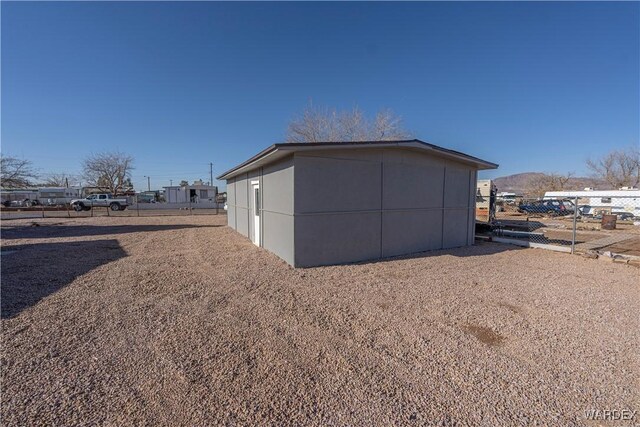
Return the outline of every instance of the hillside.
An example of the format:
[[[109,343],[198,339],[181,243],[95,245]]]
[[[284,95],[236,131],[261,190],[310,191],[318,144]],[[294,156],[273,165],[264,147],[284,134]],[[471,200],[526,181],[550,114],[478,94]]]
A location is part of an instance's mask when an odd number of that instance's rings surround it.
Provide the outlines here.
[[[494,183],[497,187],[499,192],[513,192],[519,194],[524,193],[527,188],[527,183],[531,180],[544,174],[543,173],[535,172],[526,172],[493,179]],[[586,187],[595,187],[599,189],[605,189],[608,187],[601,182],[589,177],[572,177],[569,181],[565,189],[568,190],[582,190]]]

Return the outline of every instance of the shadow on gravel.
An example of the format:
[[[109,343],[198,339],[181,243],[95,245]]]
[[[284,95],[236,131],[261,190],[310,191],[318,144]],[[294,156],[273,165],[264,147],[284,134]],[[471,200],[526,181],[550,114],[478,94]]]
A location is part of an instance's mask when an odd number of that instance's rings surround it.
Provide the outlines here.
[[[6,228],[2,230],[2,239],[30,239],[43,238],[66,237],[75,237],[132,233],[176,230],[194,228],[202,228],[223,227],[223,225],[197,225],[183,224],[161,225],[107,225],[103,226],[89,225],[63,225],[53,224],[51,225],[34,223],[30,225],[11,228]]]
[[[523,220],[506,219],[498,221],[499,226],[510,229],[521,231],[533,231],[537,230],[546,226],[545,224],[539,221]]]
[[[56,292],[70,283],[76,278],[100,266],[127,256],[117,240],[113,239],[86,241],[19,245],[6,247],[0,252],[2,256],[0,285],[1,289],[0,302],[2,319],[14,317],[23,310],[36,304],[42,299]]]
[[[480,242],[476,241],[475,245],[461,247],[420,252],[404,255],[366,260],[348,264],[359,265],[372,264],[402,260],[416,259],[440,256],[471,257],[478,256],[485,256],[510,251],[526,250],[526,248],[507,244],[492,242]]]

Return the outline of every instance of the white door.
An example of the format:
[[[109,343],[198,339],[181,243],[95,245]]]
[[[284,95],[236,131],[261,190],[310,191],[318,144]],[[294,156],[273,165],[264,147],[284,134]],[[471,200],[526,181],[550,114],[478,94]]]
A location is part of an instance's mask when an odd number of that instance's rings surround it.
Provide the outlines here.
[[[261,210],[260,201],[260,197],[259,184],[252,184],[253,192],[253,214],[254,224],[253,243],[258,246],[260,246],[260,208]]]

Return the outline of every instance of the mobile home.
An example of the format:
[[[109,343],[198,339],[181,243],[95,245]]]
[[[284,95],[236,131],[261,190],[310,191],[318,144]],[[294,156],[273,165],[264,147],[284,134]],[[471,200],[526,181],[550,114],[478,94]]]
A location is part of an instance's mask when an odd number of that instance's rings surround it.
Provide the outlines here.
[[[554,191],[545,193],[544,199],[568,199],[572,200],[578,197],[578,206],[589,206],[594,213],[606,213],[617,214],[627,212],[632,213],[635,217],[640,217],[640,190],[636,189],[630,189],[626,190],[595,190],[573,191]]]

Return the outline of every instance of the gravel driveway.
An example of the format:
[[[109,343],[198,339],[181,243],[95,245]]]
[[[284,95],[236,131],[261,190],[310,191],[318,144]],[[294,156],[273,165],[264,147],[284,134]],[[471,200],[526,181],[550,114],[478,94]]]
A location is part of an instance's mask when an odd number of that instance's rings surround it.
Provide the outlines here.
[[[364,425],[595,425],[584,420],[586,409],[640,410],[640,271],[635,267],[534,249],[521,249],[492,243],[379,262],[296,270],[224,226],[227,217],[221,216],[61,219],[2,222],[2,425]],[[640,423],[640,414],[627,424]]]

